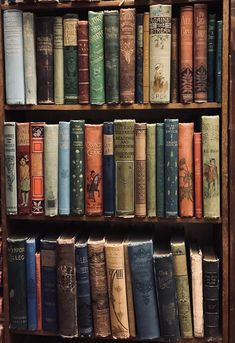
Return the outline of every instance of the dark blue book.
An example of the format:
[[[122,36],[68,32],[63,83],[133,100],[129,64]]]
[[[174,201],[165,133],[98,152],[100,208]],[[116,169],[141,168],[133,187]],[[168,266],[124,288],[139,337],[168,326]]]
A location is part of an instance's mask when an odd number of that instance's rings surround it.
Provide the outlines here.
[[[216,14],[209,14],[208,21],[208,64],[207,62],[208,70],[208,102],[214,102],[215,100],[215,53],[216,43],[215,39],[216,35],[215,36],[216,24]]]
[[[164,165],[165,156],[164,143],[164,134],[165,136],[164,127],[164,123],[157,123],[156,126],[156,165],[157,177],[156,188],[157,186],[156,195],[157,199],[156,200],[157,216],[160,217],[164,217],[165,215],[165,183],[164,178],[165,180]]]
[[[220,19],[218,22],[217,20],[217,29],[216,31],[217,35],[216,42],[217,40],[216,47],[216,83],[215,81],[216,87],[216,101],[219,103],[221,103],[221,99],[222,77],[222,39],[223,23]]]
[[[139,12],[136,16],[136,40],[137,44],[136,49],[136,102],[139,103],[143,103],[143,18],[144,14]]]

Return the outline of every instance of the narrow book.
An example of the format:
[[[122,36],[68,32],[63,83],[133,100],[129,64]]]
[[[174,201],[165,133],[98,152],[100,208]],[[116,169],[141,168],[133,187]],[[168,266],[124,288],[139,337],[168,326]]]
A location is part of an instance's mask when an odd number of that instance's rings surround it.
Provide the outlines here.
[[[144,15],[143,13],[140,13],[136,14],[136,102],[139,103],[143,103],[143,21]]]
[[[59,215],[70,215],[70,122],[61,121],[59,124],[59,165],[58,169],[59,187]]]
[[[54,20],[53,33],[53,37],[54,59],[54,96],[55,104],[64,104],[64,61],[63,40],[63,18],[58,16],[55,16]]]
[[[143,25],[143,101],[144,103],[148,103],[149,101],[149,12],[144,12]]]
[[[36,270],[36,291],[37,309],[37,329],[38,331],[42,330],[42,298],[41,279],[41,254],[40,252],[36,252],[35,256]]]
[[[165,215],[165,171],[164,173],[165,165],[165,130],[164,123],[157,123],[156,126],[156,189],[157,215],[159,217],[164,217]]]
[[[221,103],[222,99],[222,45],[223,25],[223,21],[219,20],[217,21],[216,34],[217,34],[216,39],[216,101],[219,103]]]
[[[88,39],[89,34],[88,31],[88,21],[86,20],[79,20],[78,25],[78,32],[77,36],[78,40],[78,93],[79,103],[81,104],[85,104],[89,103],[89,65],[88,44],[89,46]]]
[[[150,217],[155,217],[156,215],[156,161],[156,124],[147,124],[147,149],[146,153],[147,165],[146,164],[147,172],[147,176],[146,180],[147,186],[147,215]]]
[[[195,207],[195,214],[196,218],[202,218],[202,136],[201,132],[195,132],[194,135],[194,177]]]
[[[171,46],[171,69],[170,90],[170,101],[173,103],[177,103],[179,99],[179,89],[178,91],[179,83],[178,79],[179,75],[178,71],[179,65],[179,19],[177,18],[172,18],[172,25]]]
[[[215,100],[215,64],[216,44],[216,15],[215,13],[211,14],[209,12],[208,17],[208,49],[207,53],[208,67],[208,102],[214,102]]]

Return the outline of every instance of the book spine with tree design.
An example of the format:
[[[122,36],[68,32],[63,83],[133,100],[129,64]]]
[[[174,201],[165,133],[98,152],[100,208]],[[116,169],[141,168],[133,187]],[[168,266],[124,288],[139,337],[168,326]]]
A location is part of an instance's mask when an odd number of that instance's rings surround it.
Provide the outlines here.
[[[54,92],[55,104],[64,104],[64,62],[63,41],[63,18],[58,16],[57,15],[54,19],[53,35],[54,59]]]
[[[149,101],[149,12],[144,12],[143,25],[143,103],[148,103]]]
[[[170,94],[170,98],[172,103],[177,103],[179,99],[178,80],[179,75],[178,71],[179,65],[179,51],[178,53],[179,45],[179,22],[178,18],[172,18],[172,26],[171,47],[171,73]]]
[[[77,33],[78,41],[78,83],[79,99],[79,103],[84,104],[90,103],[89,102],[89,61],[88,44],[89,46],[88,39],[89,34],[88,31],[88,21],[80,21],[79,19],[78,26],[78,35]]]
[[[195,204],[195,214],[196,218],[202,218],[202,136],[201,132],[195,132],[194,135],[194,176]]]

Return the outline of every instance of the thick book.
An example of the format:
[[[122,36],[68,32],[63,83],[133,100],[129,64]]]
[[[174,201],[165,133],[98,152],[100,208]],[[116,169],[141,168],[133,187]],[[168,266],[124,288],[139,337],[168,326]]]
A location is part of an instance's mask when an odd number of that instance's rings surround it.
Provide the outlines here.
[[[202,136],[201,132],[194,132],[194,179],[195,209],[195,214],[196,218],[202,218]]]
[[[167,4],[158,4],[156,5],[151,5],[150,8],[150,55],[150,68],[149,66],[150,74],[150,103],[170,103],[170,76],[171,54],[171,26],[172,6]]]
[[[79,103],[81,104],[85,104],[89,103],[89,62],[88,47],[89,43],[88,40],[89,34],[88,21],[86,20],[79,20],[78,25],[78,32],[77,36],[78,40],[78,93]]]
[[[156,123],[156,190],[157,216],[160,217],[164,217],[165,215],[165,161],[165,130],[164,123]]]
[[[114,120],[114,145],[115,167],[115,193],[116,191],[115,204],[116,204],[115,211],[116,216],[134,216],[134,152],[134,132],[135,120]]]
[[[103,214],[103,124],[85,124],[85,152],[84,150],[85,158],[85,211],[86,215],[95,216]]]
[[[59,188],[59,215],[70,215],[70,122],[60,121],[59,124],[59,164],[58,168]]]
[[[59,16],[55,16],[54,20],[53,29],[53,38],[54,60],[54,96],[55,104],[64,104],[64,61],[63,40],[63,18]]]
[[[10,9],[3,12],[3,27],[4,39],[5,71],[5,78],[6,100],[6,104],[25,104],[25,82],[24,77],[23,36],[23,11],[14,9]]]
[[[172,18],[172,25],[171,46],[171,67],[170,88],[170,99],[171,103],[177,103],[179,100],[179,88],[178,90],[179,84],[179,74],[178,70],[179,66],[179,19],[177,18]]]
[[[37,310],[37,329],[38,331],[42,330],[42,297],[41,278],[41,254],[40,252],[36,252],[35,255],[36,273],[36,292]]]
[[[136,14],[136,102],[139,103],[143,103],[143,23],[144,15],[143,13],[140,13]]]
[[[208,75],[208,81],[207,79],[208,85],[208,102],[214,102],[215,100],[215,64],[216,44],[216,15],[215,13],[211,14],[209,12],[208,17],[208,45],[207,49],[208,49],[207,53]]]
[[[143,25],[143,103],[148,103],[149,101],[149,12],[144,12]]]
[[[222,44],[223,26],[223,22],[222,20],[218,20],[217,22],[216,31],[216,71],[215,69],[216,76],[215,81],[216,79],[215,85],[216,83],[216,101],[219,103],[223,102],[222,101]]]
[[[121,8],[120,11],[120,99],[121,103],[135,103],[135,66],[136,34],[136,29],[135,20],[136,14],[135,9],[129,8],[125,9]]]
[[[146,161],[147,175],[146,179],[147,187],[147,216],[150,217],[155,217],[156,215],[156,176],[157,178],[156,169],[156,125],[155,123],[153,124],[147,124],[147,142],[146,157],[147,163]]]

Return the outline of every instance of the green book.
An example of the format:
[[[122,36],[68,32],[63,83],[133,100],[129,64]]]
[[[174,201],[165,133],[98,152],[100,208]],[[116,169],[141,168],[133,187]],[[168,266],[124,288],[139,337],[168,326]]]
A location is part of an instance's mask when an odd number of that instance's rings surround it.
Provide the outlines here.
[[[54,92],[55,104],[63,104],[64,102],[64,72],[63,68],[64,64],[63,41],[63,18],[58,16],[57,15],[54,19],[54,29],[53,27],[54,33],[53,37],[54,57]]]
[[[152,217],[156,216],[156,124],[147,124],[147,216]]]
[[[159,217],[164,217],[165,213],[165,183],[164,162],[165,158],[164,145],[164,123],[157,123],[156,126],[156,170],[157,178],[156,185],[157,191],[156,189],[157,215]]]

